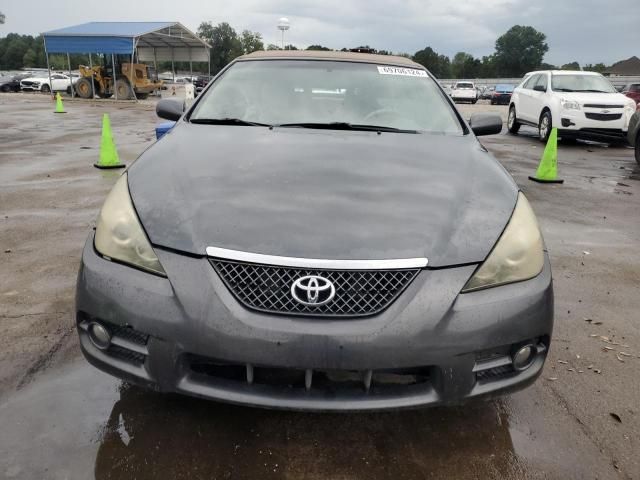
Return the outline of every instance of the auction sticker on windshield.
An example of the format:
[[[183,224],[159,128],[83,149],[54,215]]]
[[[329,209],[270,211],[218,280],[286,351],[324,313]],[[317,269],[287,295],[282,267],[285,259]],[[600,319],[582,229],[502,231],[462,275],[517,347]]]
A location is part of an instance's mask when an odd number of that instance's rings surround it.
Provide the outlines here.
[[[406,76],[421,77],[425,77],[429,75],[423,70],[389,66],[377,66],[379,74],[394,75]]]

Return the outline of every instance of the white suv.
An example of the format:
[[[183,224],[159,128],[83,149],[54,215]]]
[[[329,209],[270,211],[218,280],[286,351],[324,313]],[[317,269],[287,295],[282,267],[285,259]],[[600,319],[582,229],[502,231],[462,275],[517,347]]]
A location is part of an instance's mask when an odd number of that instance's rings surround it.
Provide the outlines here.
[[[463,101],[467,101],[473,104],[477,103],[478,97],[478,93],[474,83],[470,82],[457,82],[453,87],[450,94],[452,99],[456,102]]]
[[[519,86],[514,90],[509,107],[508,126],[509,132],[516,134],[522,124],[537,127],[540,140],[546,142],[553,127],[557,127],[559,136],[566,139],[587,138],[612,142],[624,142],[630,119],[635,110],[635,102],[617,91],[607,79],[598,73],[578,71],[535,71],[527,74]]]
[[[79,78],[78,74],[72,74],[71,77],[65,74],[51,72],[51,83],[49,80],[49,76],[36,76],[23,79],[20,83],[21,89],[25,91],[39,91],[46,93],[53,91],[66,91],[71,94],[71,84],[75,85]]]

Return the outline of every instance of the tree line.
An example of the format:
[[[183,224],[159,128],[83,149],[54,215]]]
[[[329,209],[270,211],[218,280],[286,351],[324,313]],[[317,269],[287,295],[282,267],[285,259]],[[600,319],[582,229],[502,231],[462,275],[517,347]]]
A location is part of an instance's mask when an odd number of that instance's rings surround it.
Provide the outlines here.
[[[395,54],[410,58],[427,68],[438,78],[484,78],[519,77],[529,71],[539,69],[581,69],[579,62],[573,62],[563,65],[552,65],[542,61],[549,49],[545,34],[529,26],[515,25],[496,40],[494,54],[477,58],[466,52],[458,52],[452,58],[436,52],[430,45],[412,55],[400,52]],[[210,45],[211,73],[215,74],[236,57],[261,50],[278,50],[282,47],[273,44],[265,45],[261,33],[247,30],[238,33],[232,26],[225,22],[214,25],[210,22],[202,22],[197,30],[197,35]],[[0,39],[0,69],[11,70],[46,67],[46,60],[42,36],[22,35],[11,33]],[[53,69],[64,70],[68,69],[68,60],[66,55],[50,55],[50,63]],[[391,55],[391,51],[375,49],[367,45],[354,48],[342,48],[341,51],[360,51],[385,55]],[[88,60],[87,55],[72,54],[70,58],[73,70],[80,64],[87,64]],[[591,71],[604,72],[607,68],[603,63],[583,65],[582,69]],[[174,67],[179,70],[189,70],[190,66],[188,62],[175,62]],[[333,50],[325,46],[317,44],[308,46],[305,50]],[[158,70],[170,70],[172,66],[170,62],[159,62]],[[195,71],[207,71],[207,64],[194,64]],[[296,45],[285,45],[285,50],[297,50]]]

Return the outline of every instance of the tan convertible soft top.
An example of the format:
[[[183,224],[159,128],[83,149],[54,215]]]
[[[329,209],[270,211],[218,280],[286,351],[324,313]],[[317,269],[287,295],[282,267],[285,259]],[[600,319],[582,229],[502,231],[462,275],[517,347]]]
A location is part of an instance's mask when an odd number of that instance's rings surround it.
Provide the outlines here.
[[[274,50],[272,51],[259,51],[246,55],[237,58],[238,61],[264,59],[296,59],[345,61],[386,65],[404,66],[404,67],[424,69],[423,66],[407,58],[398,56],[348,52],[334,51],[310,51],[282,50]]]

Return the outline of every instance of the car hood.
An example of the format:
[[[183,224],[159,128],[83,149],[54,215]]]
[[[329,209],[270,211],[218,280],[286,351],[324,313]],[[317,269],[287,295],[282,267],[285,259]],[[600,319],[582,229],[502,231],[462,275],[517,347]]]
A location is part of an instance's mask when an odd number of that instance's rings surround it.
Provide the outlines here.
[[[272,255],[324,259],[391,259],[427,257],[431,267],[481,262],[485,259],[509,220],[517,199],[517,187],[507,172],[486,151],[472,135],[407,134],[279,128],[197,125],[179,122],[174,129],[146,151],[130,168],[128,178],[132,200],[147,234],[154,245],[203,256],[208,246]]]

